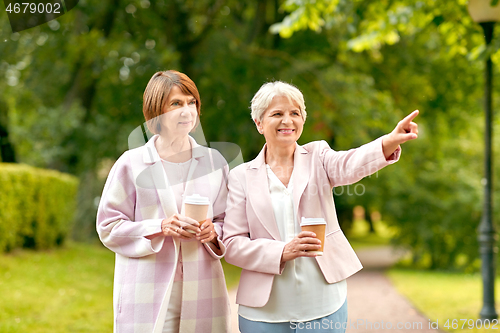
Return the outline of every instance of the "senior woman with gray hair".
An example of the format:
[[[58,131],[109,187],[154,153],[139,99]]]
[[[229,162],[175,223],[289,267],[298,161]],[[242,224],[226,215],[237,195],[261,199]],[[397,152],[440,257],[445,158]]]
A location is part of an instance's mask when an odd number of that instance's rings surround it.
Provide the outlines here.
[[[398,123],[391,133],[358,148],[347,151],[333,151],[325,141],[315,141],[301,146],[297,144],[306,118],[306,110],[302,93],[292,85],[278,81],[264,84],[253,98],[251,103],[252,117],[259,132],[264,135],[266,143],[257,158],[230,171],[228,202],[224,227],[223,242],[226,247],[226,262],[243,268],[236,301],[239,305],[239,327],[242,333],[275,332],[295,332],[303,330],[310,332],[345,332],[347,320],[347,287],[345,279],[360,270],[362,266],[339,226],[336,215],[332,193],[333,187],[351,184],[398,160],[401,152],[400,144],[418,137],[418,125],[412,121],[419,113],[415,111]],[[303,218],[323,218],[326,222],[326,232],[323,255],[318,257],[314,251],[320,250],[320,241],[313,232],[300,230],[299,220]]]

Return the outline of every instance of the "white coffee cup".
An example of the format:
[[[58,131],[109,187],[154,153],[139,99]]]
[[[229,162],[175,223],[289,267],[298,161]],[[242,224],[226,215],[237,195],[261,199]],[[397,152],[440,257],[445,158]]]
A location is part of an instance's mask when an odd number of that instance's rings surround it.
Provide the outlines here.
[[[198,194],[194,194],[186,197],[184,201],[185,216],[192,218],[198,222],[198,228],[207,218],[207,214],[210,203],[209,198],[205,197]],[[189,232],[194,233],[193,231],[187,230]]]

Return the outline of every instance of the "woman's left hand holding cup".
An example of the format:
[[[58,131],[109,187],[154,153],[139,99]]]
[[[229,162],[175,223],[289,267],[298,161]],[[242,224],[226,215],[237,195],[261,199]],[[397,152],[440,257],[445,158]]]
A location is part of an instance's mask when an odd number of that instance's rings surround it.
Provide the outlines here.
[[[198,223],[194,219],[178,214],[174,214],[168,218],[163,220],[161,227],[163,235],[167,236],[176,237],[183,239],[192,239],[198,233],[202,231],[197,227]]]

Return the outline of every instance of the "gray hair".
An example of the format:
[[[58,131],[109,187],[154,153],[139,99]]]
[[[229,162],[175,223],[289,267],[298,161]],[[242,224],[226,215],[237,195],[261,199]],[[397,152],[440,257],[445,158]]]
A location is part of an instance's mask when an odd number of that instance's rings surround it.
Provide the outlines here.
[[[287,83],[279,81],[264,83],[251,100],[251,116],[254,121],[256,120],[261,121],[264,114],[275,96],[283,96],[294,102],[299,106],[302,118],[305,122],[307,114],[303,95],[297,87]]]

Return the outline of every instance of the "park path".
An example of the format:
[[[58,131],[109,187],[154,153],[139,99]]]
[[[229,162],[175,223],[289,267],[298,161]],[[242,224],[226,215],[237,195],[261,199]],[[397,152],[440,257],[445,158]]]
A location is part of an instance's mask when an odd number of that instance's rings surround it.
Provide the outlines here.
[[[425,333],[429,332],[438,333],[439,330],[430,328],[430,321],[413,306],[405,297],[399,294],[383,271],[392,266],[404,253],[396,252],[390,247],[379,247],[358,250],[357,254],[364,267],[361,271],[347,279],[348,289],[348,306],[349,316],[347,333],[359,333],[385,331],[413,333],[414,332]]]
[[[398,293],[388,278],[384,275],[384,270],[392,266],[402,254],[394,251],[389,246],[363,249],[356,251],[364,267],[361,271],[347,279],[348,289],[348,309],[349,315],[347,333],[360,333],[386,331],[411,333],[415,332],[422,333],[441,333],[436,329],[429,328],[429,320],[416,310],[406,298]],[[232,333],[239,333],[237,321],[236,288],[229,290],[232,314]]]

